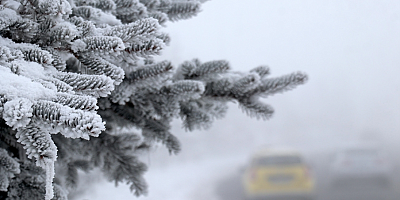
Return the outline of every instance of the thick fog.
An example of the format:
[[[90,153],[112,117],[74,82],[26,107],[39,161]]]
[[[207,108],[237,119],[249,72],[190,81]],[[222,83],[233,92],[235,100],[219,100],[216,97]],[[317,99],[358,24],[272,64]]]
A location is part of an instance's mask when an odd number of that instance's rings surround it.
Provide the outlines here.
[[[399,52],[400,40],[400,3],[395,1],[228,1],[219,0],[205,3],[202,12],[196,18],[178,23],[168,24],[167,30],[171,32],[172,42],[164,54],[178,64],[185,60],[196,57],[204,61],[216,59],[228,59],[234,70],[247,71],[259,65],[265,64],[271,67],[271,76],[278,76],[295,71],[305,71],[309,76],[308,83],[289,92],[264,99],[275,108],[275,116],[270,120],[265,122],[247,118],[232,108],[226,120],[216,122],[212,131],[220,132],[227,128],[227,123],[236,126],[233,130],[242,130],[231,133],[232,137],[236,135],[263,135],[267,142],[270,135],[281,135],[282,139],[300,143],[308,143],[307,146],[326,145],[337,140],[365,137],[379,137],[379,139],[399,142],[400,123],[400,95],[399,91],[400,81],[398,77],[400,60]]]
[[[268,65],[271,70],[271,77],[284,75],[296,71],[306,72],[309,77],[308,82],[290,91],[262,99],[276,110],[271,120],[264,121],[249,117],[239,109],[237,104],[232,103],[225,119],[215,121],[212,128],[202,131],[186,132],[181,127],[179,119],[174,122],[173,132],[178,136],[182,143],[182,153],[175,156],[168,156],[167,150],[160,148],[145,158],[150,165],[149,176],[149,196],[140,199],[155,199],[168,196],[173,199],[224,199],[228,190],[225,186],[222,196],[209,197],[204,194],[218,193],[218,177],[214,174],[216,167],[209,163],[220,163],[220,166],[227,166],[220,158],[226,158],[226,163],[233,162],[235,155],[241,158],[228,171],[235,173],[254,150],[264,145],[291,146],[303,152],[311,163],[331,161],[331,155],[343,145],[349,143],[373,141],[384,145],[392,166],[398,166],[400,158],[400,100],[400,1],[337,0],[333,1],[309,0],[294,1],[288,0],[213,0],[205,2],[199,15],[187,20],[170,23],[163,29],[171,35],[171,45],[164,50],[161,59],[170,59],[176,67],[185,60],[197,58],[204,62],[223,59],[228,60],[234,71],[247,71],[260,65]],[[182,179],[186,169],[188,174],[201,174],[203,182],[210,181],[208,185],[199,187],[198,179]],[[194,196],[183,196],[183,190],[173,187],[175,177],[185,188],[194,187],[189,189]],[[197,166],[191,168],[187,165],[200,165],[207,162],[204,168]],[[400,185],[395,181],[395,191],[400,191]],[[167,177],[156,176],[151,173],[162,174]],[[162,171],[161,167],[174,166]],[[126,199],[131,198],[126,190]],[[189,169],[200,170],[193,173]]]

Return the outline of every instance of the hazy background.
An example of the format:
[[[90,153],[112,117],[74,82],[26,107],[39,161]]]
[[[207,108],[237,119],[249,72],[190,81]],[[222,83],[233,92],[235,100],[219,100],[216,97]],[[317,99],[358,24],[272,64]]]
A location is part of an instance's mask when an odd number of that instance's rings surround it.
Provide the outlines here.
[[[142,199],[155,199],[169,196],[173,199],[201,199],[210,199],[205,193],[212,193],[216,175],[221,173],[226,167],[215,173],[217,166],[210,164],[220,162],[219,166],[226,166],[228,162],[237,163],[228,170],[235,171],[241,161],[231,161],[236,157],[244,158],[257,147],[268,144],[287,145],[296,147],[309,153],[328,152],[345,143],[358,140],[371,140],[383,142],[392,155],[393,163],[397,162],[400,140],[400,1],[376,0],[296,0],[212,0],[203,4],[202,12],[192,19],[167,24],[164,30],[169,33],[172,39],[170,46],[165,49],[161,59],[169,59],[176,66],[186,60],[198,57],[202,62],[224,59],[229,61],[233,70],[240,71],[247,71],[260,65],[268,65],[271,69],[271,77],[284,75],[296,71],[306,72],[309,76],[309,82],[291,91],[273,96],[263,100],[274,107],[275,111],[273,118],[267,121],[261,121],[247,117],[236,104],[232,104],[226,118],[216,121],[211,129],[204,131],[185,132],[181,127],[179,120],[175,121],[173,131],[182,141],[183,152],[176,156],[169,156],[166,150],[161,148],[145,158],[150,166],[150,170],[146,175],[149,182],[149,196]],[[184,182],[180,185],[199,195],[195,198],[184,196],[180,186],[175,186],[175,182]],[[127,200],[132,197],[126,186],[115,189],[107,188],[110,194],[112,191],[125,192]],[[184,179],[183,173],[199,175],[205,184],[200,188],[198,178]],[[97,191],[97,198],[104,195],[104,191]],[[202,169],[201,163],[206,163]]]
[[[188,20],[168,24],[165,30],[171,34],[172,43],[163,53],[163,58],[170,59],[177,66],[184,61],[197,57],[203,62],[212,60],[225,59],[229,61],[233,70],[247,71],[260,65],[268,65],[271,69],[271,76],[278,76],[297,71],[306,72],[309,76],[308,82],[292,91],[276,95],[264,100],[275,108],[274,117],[268,121],[259,121],[248,117],[233,104],[226,118],[215,122],[214,127],[207,131],[181,134],[184,140],[187,134],[197,138],[193,142],[183,143],[184,149],[194,145],[205,146],[204,142],[195,142],[200,138],[207,136],[209,142],[239,145],[244,142],[267,143],[281,142],[319,148],[337,144],[341,142],[360,138],[385,141],[400,145],[400,26],[400,1],[334,0],[335,1],[303,0],[299,1],[287,0],[215,0],[204,3],[202,12],[198,16]],[[177,132],[182,132],[178,124]]]

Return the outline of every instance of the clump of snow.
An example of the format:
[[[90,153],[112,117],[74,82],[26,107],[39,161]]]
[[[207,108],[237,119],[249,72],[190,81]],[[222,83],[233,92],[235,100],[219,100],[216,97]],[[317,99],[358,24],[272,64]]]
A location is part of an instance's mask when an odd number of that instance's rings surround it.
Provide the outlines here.
[[[3,29],[14,23],[18,20],[19,17],[14,10],[7,8],[3,7],[5,6],[0,5],[0,29]]]
[[[115,15],[113,15],[110,13],[100,12],[98,16],[98,17],[91,19],[97,24],[106,24],[114,26],[114,25],[118,25],[122,24],[120,20],[117,19]]]
[[[56,97],[56,91],[52,90],[53,89],[45,88],[41,83],[34,82],[30,79],[26,77],[12,73],[10,69],[2,66],[0,66],[0,94],[6,95],[8,99],[21,98],[25,98],[30,100],[47,99],[52,99]]]
[[[0,64],[3,66],[8,66],[9,64],[9,62],[11,62],[14,60],[19,59],[23,59],[23,54],[20,50],[14,49],[10,49],[9,47],[5,46],[0,46]],[[0,39],[0,44],[3,45],[1,42],[1,40]]]
[[[46,78],[45,73],[43,66],[35,62],[29,62],[22,60],[17,60],[12,62],[13,64],[18,65],[18,74],[27,77],[34,79],[38,78],[43,79],[45,79]]]
[[[8,0],[4,1],[1,1],[1,5],[5,6],[3,7],[9,8],[13,10],[18,10],[18,9],[21,5],[21,3],[13,0]]]
[[[6,124],[14,128],[15,129],[20,127],[24,127],[31,121],[32,113],[33,109],[32,108],[33,103],[29,100],[25,98],[19,98],[8,101],[4,104],[3,117],[3,118],[6,122]]]
[[[79,40],[74,41],[71,46],[71,51],[72,49],[75,53],[78,52],[83,51],[85,50],[87,46],[86,43],[79,39]]]
[[[60,10],[62,14],[68,15],[72,13],[72,8],[70,4],[67,0],[61,0],[60,3],[61,8]]]

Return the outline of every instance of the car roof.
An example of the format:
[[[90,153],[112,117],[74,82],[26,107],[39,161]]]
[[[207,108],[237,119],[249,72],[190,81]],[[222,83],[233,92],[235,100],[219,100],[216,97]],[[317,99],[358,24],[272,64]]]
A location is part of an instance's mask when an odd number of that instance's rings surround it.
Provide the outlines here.
[[[272,156],[299,156],[301,155],[299,151],[295,149],[288,147],[268,147],[257,150],[253,155],[253,157],[257,157]]]

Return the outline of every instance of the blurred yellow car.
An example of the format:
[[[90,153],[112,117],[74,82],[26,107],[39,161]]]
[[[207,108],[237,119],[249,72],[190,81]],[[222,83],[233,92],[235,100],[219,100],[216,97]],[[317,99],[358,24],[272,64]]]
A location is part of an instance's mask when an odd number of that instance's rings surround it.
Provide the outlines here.
[[[314,180],[310,173],[309,169],[302,156],[298,151],[290,149],[273,149],[269,148],[259,151],[253,155],[249,164],[246,168],[242,179],[243,181],[243,186],[246,199],[254,200],[255,199],[292,199],[311,200],[315,198],[314,189]]]

